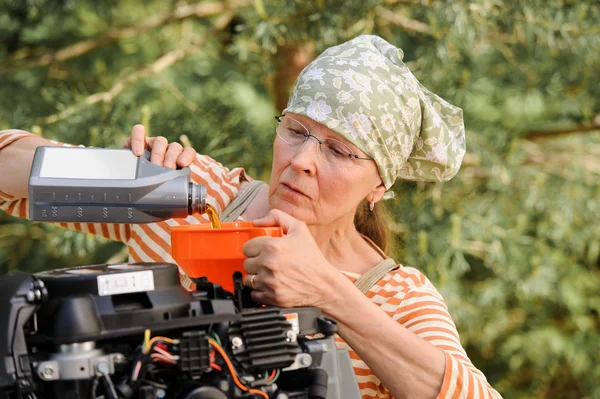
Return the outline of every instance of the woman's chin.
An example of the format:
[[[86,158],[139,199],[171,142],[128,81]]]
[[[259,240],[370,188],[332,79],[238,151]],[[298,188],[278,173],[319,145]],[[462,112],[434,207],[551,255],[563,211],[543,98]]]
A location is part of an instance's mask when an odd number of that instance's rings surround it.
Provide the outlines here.
[[[303,207],[296,203],[287,201],[279,198],[271,198],[270,201],[272,209],[277,209],[282,211],[290,215],[299,220],[303,221],[308,224],[313,221],[312,214],[306,207]]]

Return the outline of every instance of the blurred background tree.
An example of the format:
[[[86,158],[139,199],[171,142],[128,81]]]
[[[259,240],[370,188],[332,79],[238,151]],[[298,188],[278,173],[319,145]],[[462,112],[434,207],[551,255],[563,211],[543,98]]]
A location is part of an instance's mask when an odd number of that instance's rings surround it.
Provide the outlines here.
[[[408,0],[242,0],[193,2],[146,0],[0,0],[0,129],[21,128],[62,142],[107,147],[120,146],[135,123],[144,123],[152,134],[183,142],[231,167],[242,166],[255,178],[268,179],[275,115],[284,108],[291,85],[301,69],[323,49],[363,33],[376,33],[404,50],[406,63],[426,87],[465,110],[468,149],[460,175],[448,184],[397,183],[395,199],[387,204],[393,216],[397,259],[422,269],[444,294],[471,359],[506,398],[600,398],[600,150],[600,7],[595,0],[454,1]],[[35,270],[124,260],[123,245],[51,225],[35,224],[0,214],[0,271]]]

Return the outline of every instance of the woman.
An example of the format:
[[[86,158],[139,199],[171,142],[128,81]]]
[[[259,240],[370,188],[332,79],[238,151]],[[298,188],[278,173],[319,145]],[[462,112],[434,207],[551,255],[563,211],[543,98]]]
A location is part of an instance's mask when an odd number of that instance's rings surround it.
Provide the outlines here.
[[[391,186],[397,178],[444,181],[457,174],[464,152],[464,130],[461,110],[450,105],[421,86],[402,61],[402,52],[379,37],[361,36],[324,52],[301,73],[276,130],[270,184],[261,188],[239,217],[261,226],[280,225],[285,234],[282,238],[259,237],[248,241],[244,247],[247,284],[254,288],[253,297],[259,302],[287,307],[315,306],[338,321],[340,327],[338,345],[349,349],[363,398],[499,397],[480,372],[472,365],[460,343],[457,331],[440,294],[421,272],[409,267],[390,268],[382,278],[367,285],[365,295],[353,284],[360,276],[377,267],[392,264],[381,248],[386,244],[385,227],[377,216],[378,202],[387,197]],[[135,126],[128,144],[137,155],[146,147],[152,150],[152,161],[170,167],[190,165],[193,181],[207,185],[211,204],[222,210],[249,187],[248,180],[241,169],[228,170],[206,156],[194,156],[193,150],[167,143],[164,138],[146,139],[143,126]],[[88,225],[66,225],[128,242],[132,261],[171,261],[168,226],[207,221],[199,216],[140,226]],[[0,180],[0,190],[5,192],[2,208],[13,214],[26,217],[26,179],[8,172],[9,179]],[[0,153],[0,166],[19,174],[15,164],[26,170],[34,147],[41,144],[41,138],[30,137],[12,144]],[[13,131],[0,136],[1,146],[27,134]]]

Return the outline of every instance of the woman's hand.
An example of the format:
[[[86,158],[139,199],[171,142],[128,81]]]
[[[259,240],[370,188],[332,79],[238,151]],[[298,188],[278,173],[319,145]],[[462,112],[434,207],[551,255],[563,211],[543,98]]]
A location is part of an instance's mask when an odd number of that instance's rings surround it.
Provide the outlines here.
[[[143,125],[138,124],[133,127],[131,134],[122,148],[131,148],[133,153],[137,156],[142,155],[145,149],[151,151],[151,162],[157,165],[172,169],[179,167],[186,167],[190,165],[196,157],[196,151],[190,147],[184,147],[180,144],[176,142],[168,143],[167,139],[161,136],[155,137],[146,137],[146,131]]]
[[[253,221],[255,226],[279,226],[283,229],[284,237],[272,237],[262,236],[251,239],[243,247],[243,252],[246,257],[243,268],[247,271],[246,284],[255,289],[251,295],[256,302],[284,307],[314,306],[323,309],[335,300],[334,291],[334,283],[337,278],[343,277],[325,258],[313,238],[306,224],[279,210],[271,210],[266,217]]]

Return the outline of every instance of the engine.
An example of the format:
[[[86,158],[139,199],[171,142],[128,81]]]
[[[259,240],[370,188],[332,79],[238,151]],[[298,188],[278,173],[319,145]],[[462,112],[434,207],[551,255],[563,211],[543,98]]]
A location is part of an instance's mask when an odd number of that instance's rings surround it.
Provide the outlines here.
[[[232,294],[213,283],[198,280],[195,291],[187,291],[180,284],[176,265],[155,263],[133,263],[116,265],[97,265],[55,270],[36,274],[13,273],[0,277],[0,398],[102,399],[251,399],[354,399],[360,396],[348,353],[337,349],[333,340],[338,325],[314,308],[285,309],[260,306],[251,302],[248,290],[241,282],[241,275],[234,276],[235,290]]]

